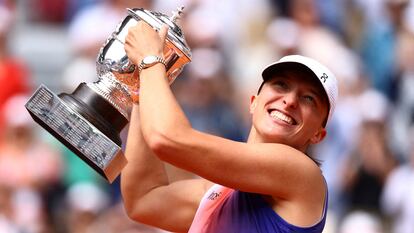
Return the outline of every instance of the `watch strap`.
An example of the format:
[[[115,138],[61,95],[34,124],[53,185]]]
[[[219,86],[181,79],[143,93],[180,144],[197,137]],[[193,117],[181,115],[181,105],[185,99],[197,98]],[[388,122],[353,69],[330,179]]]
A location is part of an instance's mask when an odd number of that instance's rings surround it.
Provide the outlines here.
[[[160,56],[159,56],[152,55],[144,57],[138,67],[138,70],[140,74],[142,70],[153,66],[159,63],[164,64],[162,65],[166,66],[166,62],[165,59]]]

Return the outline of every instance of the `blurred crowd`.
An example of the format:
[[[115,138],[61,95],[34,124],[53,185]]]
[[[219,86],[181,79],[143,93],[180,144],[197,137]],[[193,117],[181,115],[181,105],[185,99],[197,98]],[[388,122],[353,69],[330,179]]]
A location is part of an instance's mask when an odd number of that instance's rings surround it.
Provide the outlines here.
[[[168,14],[179,6],[185,5],[184,15],[179,21],[192,54],[192,60],[172,85],[173,90],[195,129],[241,141],[245,140],[249,118],[248,107],[250,96],[255,94],[260,83],[262,67],[286,54],[300,54],[312,57],[327,65],[337,76],[340,86],[340,97],[332,120],[328,125],[328,136],[322,143],[313,147],[310,152],[318,157],[329,188],[329,209],[325,233],[414,233],[414,2],[409,0],[221,0],[59,0],[0,0],[0,233],[126,233],[165,232],[130,221],[125,215],[119,189],[119,179],[110,185],[63,145],[34,123],[24,106],[30,96],[42,82],[58,93],[70,93],[82,82],[92,82],[97,80],[95,61],[100,48],[126,14],[126,8],[144,8]],[[182,179],[193,176],[171,167],[171,179]],[[123,131],[123,143],[127,140]]]

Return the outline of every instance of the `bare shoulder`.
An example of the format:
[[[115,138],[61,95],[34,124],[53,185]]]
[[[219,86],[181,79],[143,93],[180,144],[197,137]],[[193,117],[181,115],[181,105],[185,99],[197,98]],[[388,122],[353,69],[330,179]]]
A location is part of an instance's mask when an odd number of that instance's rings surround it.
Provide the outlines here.
[[[304,154],[302,154],[303,158],[299,159],[302,166],[297,167],[298,176],[302,181],[295,183],[288,184],[291,191],[287,198],[280,198],[278,195],[268,199],[275,212],[285,220],[290,223],[297,226],[304,227],[311,226],[317,223],[322,219],[326,207],[327,197],[327,186],[323,175],[318,165],[311,159]]]

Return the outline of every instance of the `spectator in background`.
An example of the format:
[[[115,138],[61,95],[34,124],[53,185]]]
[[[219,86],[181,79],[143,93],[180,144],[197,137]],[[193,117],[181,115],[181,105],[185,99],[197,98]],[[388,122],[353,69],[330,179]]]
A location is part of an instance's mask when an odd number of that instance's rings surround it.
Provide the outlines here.
[[[59,181],[62,170],[62,165],[60,155],[55,148],[51,147],[35,135],[34,122],[23,105],[28,101],[28,96],[17,95],[10,98],[3,107],[3,111],[5,122],[5,126],[2,131],[4,138],[0,148],[0,183],[14,188],[25,187],[34,187],[42,189]]]
[[[68,5],[70,0],[61,0],[57,1],[51,0],[33,0],[29,2],[31,3],[30,7],[31,11],[29,16],[31,20],[39,22],[39,21],[44,22],[57,24],[64,23],[67,18],[67,11]]]
[[[230,67],[228,72],[237,93],[242,98],[248,98],[251,92],[254,92],[253,87],[260,85],[260,82],[254,78],[257,74],[257,67],[263,66],[277,57],[271,55],[269,50],[263,33],[266,29],[266,25],[270,19],[272,11],[267,0],[234,0],[218,1],[202,0],[194,1],[188,0],[182,2],[187,2],[183,17],[179,22],[182,26],[185,36],[190,48],[194,49],[202,47],[215,49],[221,52],[224,58],[222,61],[224,67]],[[167,5],[171,9],[177,8],[177,1],[164,1],[158,0],[157,5],[160,9],[162,5]],[[248,103],[241,103],[237,100],[237,108],[244,109],[248,108]],[[248,121],[249,116],[246,112],[242,117]],[[166,9],[162,12],[168,12]]]
[[[350,57],[354,56],[345,46],[338,35],[321,23],[321,13],[316,0],[292,0],[290,4],[289,12],[290,16],[297,28],[296,39],[296,49],[298,53],[315,58],[325,64],[337,74],[340,83],[350,75],[352,75],[355,68],[354,62]],[[351,62],[349,66],[346,63]],[[330,48],[328,49],[320,49],[322,48]],[[349,72],[346,68],[350,69]]]
[[[12,198],[12,189],[8,187],[1,185],[0,186],[0,232],[14,233],[18,233],[18,228],[17,224],[13,221],[13,217]]]
[[[363,211],[353,211],[345,217],[339,227],[339,233],[382,233],[387,232],[383,230],[383,225],[380,219],[375,215],[374,214]]]
[[[57,150],[46,143],[36,136],[34,128],[34,123],[24,106],[28,99],[26,96],[17,95],[12,97],[4,104],[2,113],[4,114],[5,126],[1,133],[5,136],[0,144],[0,186],[10,190],[12,203],[11,209],[12,215],[11,220],[20,231],[29,232],[37,232],[41,230],[49,229],[49,218],[54,213],[50,210],[54,208],[52,200],[55,200],[57,187],[58,187],[63,169],[61,158]]]
[[[379,122],[364,121],[362,125],[362,131],[358,141],[357,151],[354,152],[349,159],[348,163],[344,170],[346,171],[345,177],[345,191],[349,200],[349,209],[361,209],[378,213],[380,212],[380,204],[379,202],[385,180],[391,171],[395,167],[396,162],[388,147],[387,148],[386,134],[383,123]]]
[[[12,11],[4,6],[0,4],[0,85],[0,129],[3,129],[5,126],[3,120],[4,112],[3,114],[4,105],[12,95],[28,93],[30,83],[28,77],[28,70],[25,64],[19,58],[13,57],[8,49],[8,43],[9,35],[13,27],[14,16]]]
[[[410,159],[406,157],[410,152],[412,143],[406,135],[409,135],[409,131],[414,114],[414,94],[413,90],[414,84],[414,27],[409,27],[409,23],[408,19],[400,24],[405,25],[401,28],[396,46],[396,60],[397,80],[395,106],[391,123],[392,135],[390,139],[394,149],[398,154],[401,159],[406,161]],[[414,1],[411,1],[411,16],[414,20]]]
[[[375,21],[371,22],[369,20],[365,26],[364,35],[359,49],[364,63],[367,68],[368,76],[370,78],[371,84],[374,88],[380,91],[387,96],[390,100],[394,101],[397,95],[396,88],[398,80],[398,76],[401,71],[399,62],[407,62],[403,60],[399,60],[400,55],[398,49],[402,40],[404,40],[407,36],[407,27],[404,14],[410,1],[411,0],[385,0],[383,1],[385,12],[385,18],[382,14],[382,22]]]
[[[75,15],[80,11],[85,8],[95,4],[100,4],[98,3],[106,0],[68,0],[68,2],[66,12],[66,20],[69,22],[73,19],[74,15]]]
[[[183,109],[187,115],[191,123],[195,129],[213,134],[219,136],[238,141],[244,141],[247,130],[239,125],[242,121],[237,110],[232,104],[234,101],[234,91],[232,81],[226,72],[223,65],[224,56],[217,49],[201,48],[196,48],[192,50],[193,58],[193,62],[189,65],[186,73],[186,77],[180,78],[177,80],[179,88],[178,98],[183,105]]]
[[[411,125],[410,132],[407,136],[410,142],[410,150],[408,154],[408,161],[404,163],[391,172],[385,183],[383,194],[381,199],[382,209],[384,213],[391,217],[393,227],[392,228],[392,233],[414,233],[414,177],[414,125]]]
[[[386,97],[379,92],[374,90],[366,90],[359,99],[361,106],[361,115],[362,119],[361,126],[356,142],[356,146],[345,162],[343,181],[345,196],[349,202],[348,205],[348,210],[362,210],[376,213],[381,216],[380,199],[385,181],[390,173],[397,165],[397,161],[389,146],[387,129],[385,123],[388,119],[388,103]]]
[[[87,182],[83,183],[79,182],[79,183],[73,185],[66,191],[65,214],[66,220],[65,224],[65,228],[70,232],[83,233],[91,232],[90,229],[93,224],[101,213],[107,208],[109,207],[110,201],[108,194],[103,191],[102,189],[95,185]]]

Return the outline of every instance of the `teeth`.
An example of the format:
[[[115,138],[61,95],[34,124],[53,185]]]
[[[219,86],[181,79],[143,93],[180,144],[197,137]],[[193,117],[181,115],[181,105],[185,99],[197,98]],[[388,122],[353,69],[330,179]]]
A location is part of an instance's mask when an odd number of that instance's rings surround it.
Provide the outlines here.
[[[270,115],[273,118],[281,120],[287,123],[292,125],[294,122],[292,118],[278,111],[274,110],[273,110]]]

